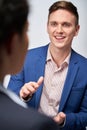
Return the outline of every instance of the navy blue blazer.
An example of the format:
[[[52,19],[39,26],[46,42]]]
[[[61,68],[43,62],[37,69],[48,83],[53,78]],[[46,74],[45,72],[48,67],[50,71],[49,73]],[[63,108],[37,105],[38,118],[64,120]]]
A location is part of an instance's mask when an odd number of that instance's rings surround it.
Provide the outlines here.
[[[66,121],[65,126],[61,129],[66,130],[85,130],[85,128],[87,125],[87,59],[74,51],[75,50],[72,50],[70,60],[68,71],[62,94],[58,112],[62,111],[62,112],[66,113]],[[30,81],[37,81],[40,76],[44,76],[45,65],[47,54],[48,45],[34,49],[29,50],[29,51],[27,54],[24,65],[22,71],[18,74],[14,76],[12,76],[9,83],[8,88],[15,92],[17,94],[19,94],[19,91],[22,86],[26,83]],[[38,109],[40,101],[40,99],[43,87],[43,83],[38,89],[31,99],[28,103],[28,105]]]

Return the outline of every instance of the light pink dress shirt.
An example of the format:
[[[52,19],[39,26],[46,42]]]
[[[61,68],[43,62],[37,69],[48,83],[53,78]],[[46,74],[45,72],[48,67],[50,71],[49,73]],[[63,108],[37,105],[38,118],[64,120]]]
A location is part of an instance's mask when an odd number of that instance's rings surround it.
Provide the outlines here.
[[[53,60],[50,53],[49,49],[48,48],[47,58],[46,62],[45,69],[44,84],[42,93],[41,97],[40,104],[38,111],[47,115],[51,117],[53,117],[57,115],[59,107],[60,99],[61,101],[61,96],[62,92],[66,77],[68,69],[69,60],[70,58],[70,54],[69,54],[59,68],[58,68],[56,64]]]

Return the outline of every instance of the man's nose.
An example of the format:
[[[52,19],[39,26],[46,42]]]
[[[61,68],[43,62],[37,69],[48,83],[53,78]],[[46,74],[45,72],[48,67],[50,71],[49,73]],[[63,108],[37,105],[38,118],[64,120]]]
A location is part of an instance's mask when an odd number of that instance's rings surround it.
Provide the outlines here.
[[[56,30],[58,33],[62,33],[63,31],[62,25],[58,25],[56,29]]]

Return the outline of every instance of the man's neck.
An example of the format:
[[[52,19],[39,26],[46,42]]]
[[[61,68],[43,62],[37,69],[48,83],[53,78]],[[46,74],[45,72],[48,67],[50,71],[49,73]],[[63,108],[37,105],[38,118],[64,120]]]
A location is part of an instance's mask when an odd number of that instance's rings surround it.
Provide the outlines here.
[[[52,56],[52,58],[57,65],[59,67],[70,53],[71,51],[71,49],[63,50],[51,48],[49,48],[51,56]]]

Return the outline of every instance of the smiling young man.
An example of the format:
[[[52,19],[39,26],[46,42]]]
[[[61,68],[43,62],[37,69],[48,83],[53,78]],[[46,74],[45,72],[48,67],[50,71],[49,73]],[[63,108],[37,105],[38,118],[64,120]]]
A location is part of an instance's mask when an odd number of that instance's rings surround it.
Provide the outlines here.
[[[77,9],[71,2],[67,1],[58,1],[54,3],[53,3],[49,10],[47,26],[47,31],[49,36],[50,42],[48,45],[30,50],[27,54],[27,55],[23,69],[20,73],[14,76],[13,77],[12,75],[9,83],[8,88],[12,90],[17,94],[24,100],[26,101],[28,105],[33,107],[35,108],[40,112],[52,117],[56,122],[62,126],[62,130],[85,130],[85,129],[87,125],[87,103],[86,105],[87,99],[87,77],[86,79],[87,71],[87,59],[76,52],[72,49],[72,43],[75,36],[77,36],[80,28],[79,21],[79,17]],[[42,85],[43,78],[37,79],[41,76],[45,77],[44,78],[44,81]],[[36,81],[34,82],[29,82],[31,81]]]

